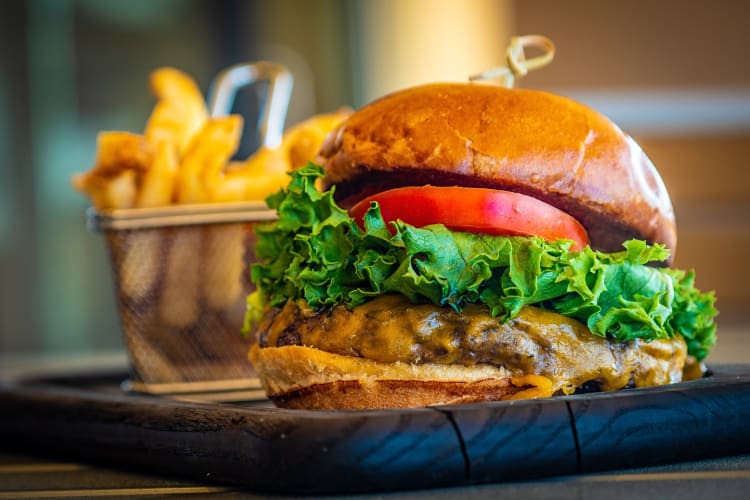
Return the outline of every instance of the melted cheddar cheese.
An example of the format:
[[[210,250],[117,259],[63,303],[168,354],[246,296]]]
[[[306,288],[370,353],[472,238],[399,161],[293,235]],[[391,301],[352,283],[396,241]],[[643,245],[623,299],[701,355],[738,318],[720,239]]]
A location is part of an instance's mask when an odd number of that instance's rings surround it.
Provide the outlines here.
[[[516,318],[504,323],[490,316],[485,306],[469,305],[460,314],[448,308],[437,308],[431,305],[414,305],[402,296],[385,295],[351,309],[341,305],[327,311],[315,312],[302,301],[292,301],[266,315],[257,332],[260,346],[302,345],[341,355],[367,358],[382,363],[399,362],[417,364],[430,363],[472,366],[484,364],[506,368],[515,378],[514,385],[528,385],[540,394],[559,393],[570,394],[585,383],[595,383],[600,390],[614,390],[629,386],[649,386],[680,382],[686,357],[686,345],[681,337],[647,343],[640,340],[622,343],[594,335],[580,322],[556,313],[533,307],[525,307]],[[523,377],[540,377],[524,383]]]

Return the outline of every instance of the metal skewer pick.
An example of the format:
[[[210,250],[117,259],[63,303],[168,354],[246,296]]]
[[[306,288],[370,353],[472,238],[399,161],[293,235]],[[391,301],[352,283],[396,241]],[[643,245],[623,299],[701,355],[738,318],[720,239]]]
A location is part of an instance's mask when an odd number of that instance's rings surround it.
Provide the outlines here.
[[[490,69],[478,74],[473,75],[469,77],[470,81],[486,80],[503,77],[505,78],[505,86],[509,88],[513,87],[515,82],[515,78],[524,76],[530,71],[547,65],[553,60],[555,53],[555,47],[553,42],[548,38],[541,35],[525,35],[511,38],[510,44],[506,50],[506,62],[507,66],[494,68]],[[539,56],[530,59],[526,59],[524,51],[530,47],[535,47],[540,49],[544,52]]]

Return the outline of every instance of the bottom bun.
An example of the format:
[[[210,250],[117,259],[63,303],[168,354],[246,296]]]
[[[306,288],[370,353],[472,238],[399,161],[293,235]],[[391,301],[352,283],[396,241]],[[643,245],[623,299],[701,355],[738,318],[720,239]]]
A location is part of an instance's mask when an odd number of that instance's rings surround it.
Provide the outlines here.
[[[269,398],[278,406],[286,408],[313,409],[358,409],[397,408],[545,397],[552,396],[552,380],[538,375],[513,376],[507,369],[486,365],[467,366],[434,364],[382,363],[367,359],[335,354],[304,346],[261,347],[254,345],[250,352],[250,357]]]

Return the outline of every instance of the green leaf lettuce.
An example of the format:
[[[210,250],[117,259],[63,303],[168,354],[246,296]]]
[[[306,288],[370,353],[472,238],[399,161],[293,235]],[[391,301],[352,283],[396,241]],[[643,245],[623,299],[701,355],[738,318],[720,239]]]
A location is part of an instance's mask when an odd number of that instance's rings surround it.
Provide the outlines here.
[[[536,237],[495,236],[452,231],[441,224],[417,228],[401,221],[386,225],[375,202],[365,214],[363,230],[333,201],[333,190],[321,193],[314,185],[323,170],[312,163],[294,172],[288,188],[266,199],[270,208],[278,210],[279,220],[257,228],[256,254],[261,261],[251,267],[251,276],[258,290],[249,297],[246,325],[258,320],[266,306],[280,306],[290,299],[305,299],[312,308],[320,309],[342,304],[353,307],[381,294],[400,293],[413,302],[428,302],[460,311],[468,303],[484,303],[501,322],[512,318],[526,305],[539,306],[582,321],[595,334],[625,342],[639,337],[648,341],[671,337],[679,332],[687,342],[689,353],[701,361],[715,343],[714,293],[702,293],[694,287],[694,273],[647,265],[668,259],[668,251],[661,245],[635,240],[623,242],[623,251],[605,254],[587,247],[579,252],[570,251],[571,241],[548,242]]]

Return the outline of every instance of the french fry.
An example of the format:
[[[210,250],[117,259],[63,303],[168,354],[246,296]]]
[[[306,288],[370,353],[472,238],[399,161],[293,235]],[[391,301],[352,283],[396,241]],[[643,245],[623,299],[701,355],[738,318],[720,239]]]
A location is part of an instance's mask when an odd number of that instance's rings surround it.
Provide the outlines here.
[[[262,200],[267,196],[284,186],[289,180],[287,172],[290,168],[286,158],[284,149],[271,149],[263,148],[248,160],[242,163],[236,163],[222,172],[218,180],[209,186],[209,197],[212,202],[226,202],[252,200]]]
[[[195,137],[182,158],[177,177],[176,190],[178,203],[198,203],[208,201],[207,189],[221,174],[222,170],[238,147],[242,124],[242,119],[238,116],[228,116],[209,120]],[[169,261],[162,300],[162,317],[171,324],[178,326],[186,326],[190,323],[186,318],[192,317],[190,311],[197,311],[200,291],[198,280],[202,277],[206,279],[206,271],[201,272],[196,269],[201,253],[201,241],[183,241],[188,237],[180,231],[176,236],[170,251]],[[229,292],[217,291],[211,295],[213,305],[223,300],[227,293],[237,294],[231,283],[224,283],[229,288]],[[196,281],[188,286],[183,279],[176,278],[171,274],[189,272]],[[172,265],[174,261],[192,262],[191,267],[187,269],[178,264]],[[175,311],[174,301],[180,303],[178,309],[185,309],[178,314]],[[203,241],[209,252],[214,248],[210,242]],[[174,289],[173,284],[179,281],[183,284]],[[205,261],[200,268],[205,270]],[[243,266],[241,254],[239,264]],[[212,284],[211,289],[218,288]]]
[[[212,202],[237,202],[249,200],[262,200],[270,194],[277,191],[287,183],[289,178],[285,171],[269,172],[260,177],[253,174],[251,170],[247,169],[231,169],[223,175],[221,181],[216,183],[210,191],[210,198]]]
[[[244,230],[241,224],[229,224],[205,227],[204,252],[204,263],[201,267],[203,275],[202,283],[203,287],[203,294],[207,304],[211,309],[220,310],[227,309],[241,299],[243,270],[245,269],[244,256]]]
[[[147,297],[153,288],[159,277],[162,241],[158,230],[132,231],[124,245],[124,253],[119,262],[118,273],[121,290],[131,300],[140,301]],[[164,140],[158,145],[156,154],[151,165],[142,177],[140,188],[131,205],[139,208],[164,206],[171,203],[174,182],[177,166],[174,145]],[[109,183],[105,178],[104,185],[111,188],[117,185]]]
[[[215,184],[222,174],[222,170],[238,147],[243,120],[238,116],[229,116],[209,120],[195,137],[182,159],[177,178],[177,203],[198,203],[209,201],[209,186]],[[195,267],[201,255],[201,240],[186,246],[177,238],[171,249],[169,261],[181,259],[193,261],[193,268],[189,271],[197,278],[202,277],[204,282],[213,278],[206,273],[206,262],[212,262],[217,250],[210,237],[202,242],[206,250],[203,254],[208,256],[198,272]],[[174,290],[169,290],[170,300],[180,302],[183,308],[197,310],[200,289],[197,280],[191,290],[184,286]],[[206,296],[209,303],[219,308],[224,307],[226,296],[239,294],[232,283],[217,284],[212,281],[210,285],[203,285],[204,290],[212,290]],[[174,272],[185,272],[171,267],[171,261],[168,267],[164,294],[177,279],[170,275]],[[162,316],[173,321],[177,318],[172,312],[162,310]],[[232,264],[226,264],[230,269],[235,267],[235,255],[231,253]],[[163,301],[162,307],[174,307]],[[243,266],[241,254],[238,265]],[[227,291],[216,289],[227,286]],[[223,251],[219,258],[226,258]]]
[[[168,325],[179,328],[185,328],[194,324],[197,320],[199,315],[200,273],[198,269],[200,265],[201,232],[199,227],[179,227],[174,229],[168,257],[165,261],[166,265],[166,272],[159,305],[161,319]]]
[[[159,229],[138,231],[131,234],[125,254],[120,264],[120,281],[123,292],[133,300],[137,301],[147,297],[158,280],[160,271],[162,240]],[[177,170],[177,161],[174,145],[166,140],[158,144],[156,155],[152,164],[142,179],[139,192],[134,205],[141,208],[165,206],[171,203],[175,177]]]
[[[187,75],[173,68],[159,68],[152,73],[150,79],[150,87],[155,96],[159,99],[146,125],[145,134],[146,140],[153,145],[166,141],[176,145],[178,152],[182,153],[188,148],[193,138],[201,129],[208,118],[208,114],[203,96],[194,81]]]
[[[111,177],[84,174],[74,177],[73,184],[76,188],[88,195],[92,201],[92,204],[99,210],[130,208],[134,206],[135,200],[137,193],[137,179],[136,172],[132,170],[123,170],[123,171]]]
[[[125,132],[108,131],[99,133],[97,137],[97,153],[93,173],[99,176],[110,176],[125,170],[134,170],[138,172],[145,172],[152,163],[154,150],[142,135]]]
[[[229,202],[239,202],[247,200],[246,196],[247,186],[247,180],[240,176],[230,177],[229,173],[225,172],[220,181],[215,184],[210,191],[209,196],[212,202],[224,203]]]
[[[146,171],[145,177],[151,184],[155,184],[152,163],[153,159],[158,166],[163,165],[168,157],[168,147],[154,158],[151,148],[142,136],[123,132],[105,132],[99,134],[97,141],[97,156],[94,168],[86,174],[79,174],[73,177],[73,186],[89,195],[93,204],[98,210],[121,209],[143,206],[143,199],[153,198],[153,187],[146,186],[148,190],[138,189],[138,177]],[[122,292],[132,300],[139,301],[147,296],[158,276],[160,249],[160,239],[154,231],[132,233],[124,245],[122,258],[118,260],[117,274]],[[168,203],[169,197],[165,200],[153,200],[153,205]]]
[[[148,296],[158,279],[160,267],[160,259],[162,239],[158,229],[136,231],[130,234],[122,259],[119,264],[119,281],[122,292],[133,301],[140,301]]]
[[[143,176],[139,192],[136,201],[136,206],[140,208],[166,206],[172,203],[175,181],[178,169],[175,147],[173,143],[167,141],[163,141],[158,144],[156,154],[150,167]]]
[[[208,120],[204,127],[193,139],[190,146],[182,158],[177,177],[177,203],[198,203],[210,201],[209,193],[212,185],[219,181],[223,169],[231,157],[237,150],[243,122],[241,116],[232,115]]]
[[[138,176],[147,169],[153,159],[153,150],[140,135],[123,132],[103,132],[98,135],[97,142],[97,154],[94,167],[86,173],[76,174],[72,179],[73,187],[91,198],[93,204],[98,210],[129,208],[134,206],[138,188]]]

